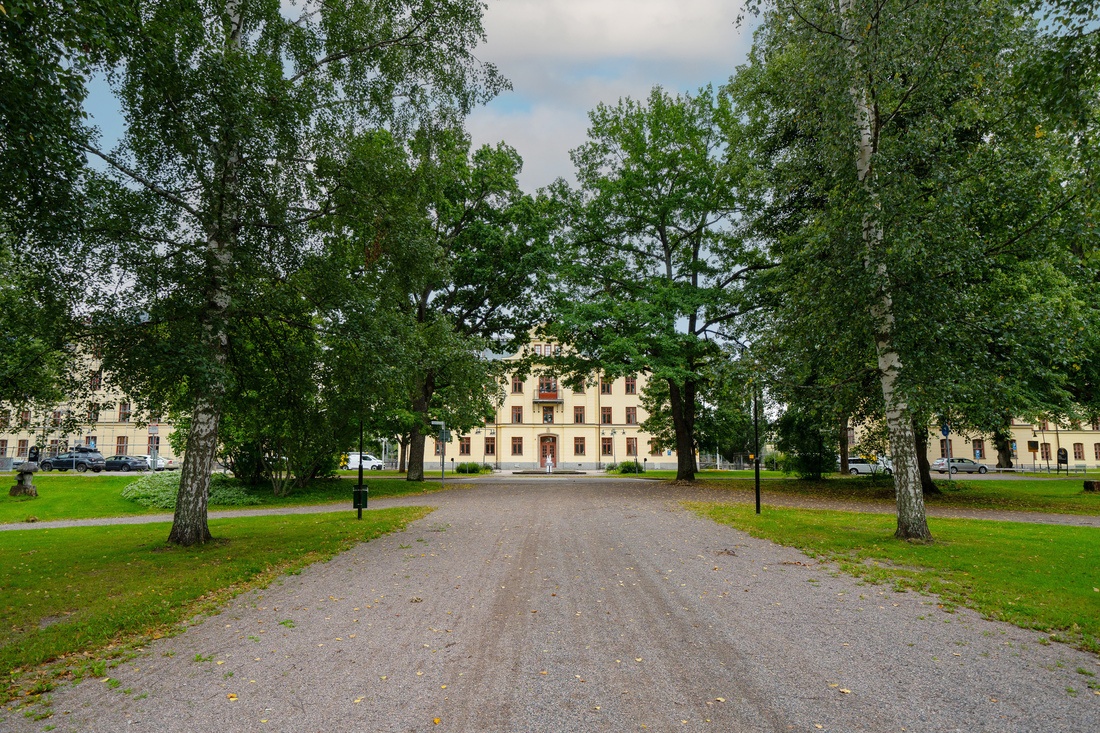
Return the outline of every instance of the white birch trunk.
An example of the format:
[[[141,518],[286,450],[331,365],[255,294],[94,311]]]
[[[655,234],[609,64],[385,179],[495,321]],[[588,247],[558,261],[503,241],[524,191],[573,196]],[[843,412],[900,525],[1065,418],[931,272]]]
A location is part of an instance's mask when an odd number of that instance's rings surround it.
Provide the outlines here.
[[[902,363],[893,343],[895,323],[887,267],[881,256],[884,236],[878,214],[880,209],[874,183],[874,157],[877,149],[878,125],[875,109],[869,104],[867,90],[858,80],[858,50],[855,40],[858,30],[852,16],[852,0],[841,0],[838,7],[843,34],[850,39],[849,49],[853,58],[852,85],[849,92],[854,106],[854,116],[859,134],[858,154],[856,162],[858,178],[871,203],[864,216],[862,232],[865,250],[865,265],[871,272],[877,291],[871,310],[875,329],[876,353],[891,449],[897,506],[897,527],[895,536],[901,539],[928,541],[932,539],[928,528],[912,427],[907,405],[895,388],[902,369]]]
[[[194,397],[191,418],[175,511],[169,541],[186,546],[204,543],[212,539],[208,526],[208,501],[210,481],[217,451],[222,399],[226,390],[220,376],[216,376],[207,391]],[[224,162],[222,207],[206,239],[207,259],[210,266],[210,281],[207,286],[207,306],[202,316],[203,340],[220,375],[227,362],[228,337],[224,321],[231,302],[227,282],[232,256],[232,244],[237,215],[237,173],[239,158],[236,143],[227,138],[223,130]],[[228,53],[240,46],[241,19],[239,0],[229,0],[226,5],[226,14],[230,21],[230,33],[226,44]]]

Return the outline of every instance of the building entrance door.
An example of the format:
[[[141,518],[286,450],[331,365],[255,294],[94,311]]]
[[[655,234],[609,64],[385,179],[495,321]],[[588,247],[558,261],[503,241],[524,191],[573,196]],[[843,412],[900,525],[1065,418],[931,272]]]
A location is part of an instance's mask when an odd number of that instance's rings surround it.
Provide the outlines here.
[[[542,436],[540,439],[540,467],[547,468],[548,461],[552,461],[554,467],[558,467],[556,436]]]

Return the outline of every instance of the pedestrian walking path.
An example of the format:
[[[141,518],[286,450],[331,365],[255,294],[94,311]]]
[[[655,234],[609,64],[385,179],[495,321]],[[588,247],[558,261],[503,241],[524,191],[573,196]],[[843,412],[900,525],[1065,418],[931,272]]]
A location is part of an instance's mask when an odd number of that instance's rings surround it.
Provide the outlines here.
[[[1092,527],[1100,527],[1100,516],[1000,510],[968,509],[928,506],[927,516]],[[893,514],[896,510],[895,503],[887,501],[846,501],[778,493],[770,495],[764,486],[764,503],[770,506]],[[518,481],[530,482],[531,487],[551,482],[584,483],[597,488],[610,482],[638,484],[652,488],[656,485],[664,492],[669,491],[667,483],[658,483],[650,479],[598,477],[567,475],[542,476],[536,479],[506,474],[475,478],[462,478],[461,484],[513,485]],[[0,531],[47,529],[70,527],[172,522],[172,513],[135,516],[0,524]],[[252,516],[322,513],[345,510],[352,512],[350,498],[347,503],[303,506],[210,511],[210,519]],[[698,500],[749,503],[756,501],[751,492],[739,489],[716,489],[712,486],[699,488],[677,487],[678,495],[690,492]],[[435,504],[434,495],[370,499],[370,506],[374,508],[393,506]]]
[[[381,538],[236,599],[215,615],[108,671],[117,684],[91,680],[53,690],[53,731],[389,732],[410,731],[512,732],[625,731],[1079,731],[1100,729],[1100,696],[1092,695],[1078,669],[1100,673],[1096,657],[1061,645],[1040,643],[1039,633],[940,609],[935,598],[861,583],[807,556],[703,519],[681,508],[682,499],[719,499],[717,492],[632,481],[488,481],[478,488],[376,503],[431,503],[437,510],[400,533]],[[4,711],[0,729],[14,733],[41,731],[45,722]]]

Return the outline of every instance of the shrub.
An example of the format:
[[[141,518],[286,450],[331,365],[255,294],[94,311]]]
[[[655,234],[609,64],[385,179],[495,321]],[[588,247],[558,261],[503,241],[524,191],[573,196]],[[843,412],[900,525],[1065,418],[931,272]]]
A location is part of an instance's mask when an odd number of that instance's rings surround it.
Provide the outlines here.
[[[612,462],[605,465],[605,471],[609,472],[613,472],[619,469],[619,464]]]
[[[180,482],[180,472],[163,472],[144,475],[124,488],[121,493],[122,497],[147,507],[174,510]],[[211,478],[209,504],[221,506],[244,506],[260,504],[260,499],[244,490],[235,478],[222,474],[214,474]]]
[[[493,465],[488,463],[486,463],[482,465],[482,471],[487,472],[491,473],[495,470]]]
[[[463,462],[456,465],[456,473],[469,474],[476,474],[481,472],[481,464],[474,462]]]
[[[624,461],[618,465],[618,471],[623,474],[632,474],[643,473],[645,470],[642,464],[631,461]]]

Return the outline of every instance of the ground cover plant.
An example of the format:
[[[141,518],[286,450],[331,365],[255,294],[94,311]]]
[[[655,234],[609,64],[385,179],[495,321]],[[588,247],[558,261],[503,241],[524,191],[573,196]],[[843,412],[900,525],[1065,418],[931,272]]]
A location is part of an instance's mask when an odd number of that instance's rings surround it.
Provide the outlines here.
[[[171,634],[183,620],[214,609],[242,590],[265,585],[282,574],[331,557],[357,544],[400,529],[431,511],[430,507],[401,507],[365,512],[360,522],[353,512],[212,519],[210,525],[216,541],[203,546],[184,548],[166,544],[167,523],[39,530],[31,529],[0,533],[0,670],[5,671],[0,700],[29,693],[41,694],[59,681],[88,674],[86,652],[95,660],[109,645],[115,654],[144,640]]]
[[[1084,492],[1082,479],[1026,479],[938,480],[934,481],[942,494],[924,497],[928,506],[939,507],[1095,515],[1100,515],[1100,494]],[[811,481],[773,477],[762,491],[791,496],[842,501],[895,502],[893,481],[885,476],[871,477],[861,476],[832,478],[824,481]],[[722,490],[752,491],[754,487],[753,481],[737,478],[722,480],[708,476],[709,482],[700,485]]]
[[[891,515],[766,507],[759,516],[751,506],[711,503],[690,503],[696,514],[780,544],[796,548],[823,561],[835,562],[842,571],[873,583],[892,583],[898,590],[915,590],[939,595],[946,611],[961,604],[986,616],[1050,634],[1050,639],[1066,641],[1091,652],[1100,653],[1100,529],[992,521],[933,518],[935,543],[925,544],[893,540],[894,519]]]
[[[138,481],[144,480],[145,476],[71,475],[38,475],[35,480],[39,490],[38,498],[12,497],[0,492],[0,524],[13,523],[128,516],[167,512],[174,503],[164,504],[169,499],[174,500],[174,490],[160,484],[178,486],[178,472],[156,474],[155,485],[158,489],[149,493],[139,492],[151,502],[146,506],[136,500],[122,497],[124,490]],[[243,506],[266,507],[282,507],[336,503],[351,505],[351,491],[357,480],[350,478],[318,480],[285,496],[275,497],[269,486],[239,487],[233,492],[213,491],[209,508],[213,510],[236,508]],[[440,489],[439,482],[408,482],[401,478],[380,478],[373,476],[363,478],[370,490],[370,498],[425,493]],[[216,487],[221,483],[224,488],[235,487],[235,481],[230,478],[216,478],[212,484]],[[231,503],[219,504],[217,500],[231,498]],[[447,488],[455,488],[455,484],[448,483]]]

